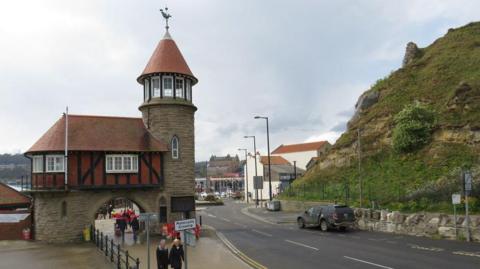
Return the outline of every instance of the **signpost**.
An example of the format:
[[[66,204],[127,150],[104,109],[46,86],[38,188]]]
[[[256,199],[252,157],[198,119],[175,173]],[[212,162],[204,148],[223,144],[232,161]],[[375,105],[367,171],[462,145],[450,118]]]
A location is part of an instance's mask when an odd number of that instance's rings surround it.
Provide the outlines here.
[[[175,221],[175,230],[178,232],[182,231],[181,232],[182,241],[185,242],[184,247],[185,245],[184,251],[184,255],[185,269],[188,269],[187,256],[187,245],[191,245],[193,246],[195,244],[191,244],[191,240],[189,231],[186,230],[190,230],[195,229],[196,225],[196,219],[186,219],[184,220]]]
[[[259,203],[258,200],[258,190],[262,191],[261,192],[261,196],[263,193],[263,177],[261,176],[254,176],[253,178],[254,184],[254,188],[256,192],[256,203],[257,207]]]
[[[470,242],[471,237],[470,233],[470,229],[469,210],[468,197],[472,189],[472,175],[470,171],[465,171],[467,172],[463,172],[464,185],[465,193],[465,201],[466,227],[466,238],[467,242]]]
[[[461,203],[461,195],[459,194],[452,194],[452,202],[454,210],[454,225],[456,238],[458,238],[457,221],[456,209],[456,205]]]
[[[158,216],[154,213],[140,213],[139,218],[140,221],[145,221],[146,225],[146,229],[147,245],[147,269],[150,269],[150,222],[151,220],[155,220],[157,217]]]

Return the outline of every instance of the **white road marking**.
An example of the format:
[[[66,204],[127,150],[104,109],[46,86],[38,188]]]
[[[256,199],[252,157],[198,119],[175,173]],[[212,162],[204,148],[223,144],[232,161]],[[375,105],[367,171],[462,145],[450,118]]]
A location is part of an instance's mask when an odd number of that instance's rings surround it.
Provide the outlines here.
[[[342,234],[338,234],[338,236],[342,237],[346,237],[346,235]]]
[[[216,218],[216,216],[209,213],[206,215],[213,218]]]
[[[254,232],[268,237],[272,237],[272,235],[255,229],[250,230]]]
[[[427,251],[440,252],[445,250],[441,248],[431,247],[425,247],[413,244],[409,244],[410,247],[414,249],[427,250]]]
[[[293,244],[307,248],[312,249],[317,251],[320,249],[307,245],[297,242],[289,240],[285,240],[285,241],[290,243]]]
[[[227,222],[232,222],[230,220],[222,217],[219,219],[221,219]]]
[[[392,269],[394,268],[382,265],[367,261],[351,257],[347,256],[344,256],[344,258],[355,261],[363,263],[368,264],[382,268],[388,269]]]
[[[456,255],[460,255],[467,256],[476,257],[480,258],[480,252],[474,253],[474,252],[458,251],[453,251],[455,252],[451,252]]]

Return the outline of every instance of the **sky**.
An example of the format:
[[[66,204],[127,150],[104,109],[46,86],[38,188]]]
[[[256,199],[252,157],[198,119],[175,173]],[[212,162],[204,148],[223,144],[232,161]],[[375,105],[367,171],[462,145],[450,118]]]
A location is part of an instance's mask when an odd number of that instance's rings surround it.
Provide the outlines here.
[[[161,1],[157,0],[72,0],[14,1],[0,0],[0,153],[23,153],[61,116],[67,105],[71,114],[103,115],[140,117],[139,107],[143,97],[142,88],[136,81],[165,30],[159,9],[167,5],[172,15],[170,32],[199,82],[193,89],[194,104],[198,107],[195,118],[196,161],[202,161],[213,155],[238,154],[237,148],[247,148],[252,151],[252,141],[242,138],[246,135],[257,135],[257,148],[264,155],[267,151],[265,121],[253,119],[257,115],[269,117],[271,150],[282,144],[321,140],[335,141],[344,130],[346,123],[352,115],[358,96],[381,78],[400,67],[406,44],[411,40],[424,48],[449,30],[480,19],[480,0],[437,1],[433,0],[388,1],[380,0],[300,0],[294,1],[272,0],[194,0]]]

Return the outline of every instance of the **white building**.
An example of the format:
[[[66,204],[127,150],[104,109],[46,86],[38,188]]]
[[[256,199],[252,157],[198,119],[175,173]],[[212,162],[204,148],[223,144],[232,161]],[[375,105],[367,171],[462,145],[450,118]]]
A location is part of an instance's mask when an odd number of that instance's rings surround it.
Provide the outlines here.
[[[249,196],[249,202],[252,203],[257,199],[257,194],[254,188],[254,181],[253,179],[256,174],[263,177],[263,189],[258,189],[258,200],[265,201],[269,199],[269,189],[268,166],[268,156],[263,156],[257,155],[257,172],[255,172],[255,157],[249,154],[247,158],[247,162],[244,168],[245,175],[247,179],[245,186],[245,197]],[[290,181],[296,178],[294,166],[284,158],[280,156],[271,156],[271,172],[272,196],[275,196],[282,190],[283,186],[288,185]],[[303,169],[297,169],[297,175],[305,173]]]
[[[292,164],[296,161],[296,166],[302,169],[306,170],[308,164],[312,158],[319,157],[325,153],[331,146],[329,142],[325,141],[320,141],[316,142],[304,143],[299,144],[281,145],[270,154],[273,156],[277,156],[282,157]]]

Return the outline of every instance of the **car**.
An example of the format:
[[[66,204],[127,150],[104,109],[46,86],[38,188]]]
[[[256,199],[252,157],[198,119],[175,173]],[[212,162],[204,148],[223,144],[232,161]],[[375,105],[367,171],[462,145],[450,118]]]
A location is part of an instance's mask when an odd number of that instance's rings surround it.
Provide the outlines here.
[[[321,231],[326,231],[332,228],[337,228],[342,231],[352,227],[355,225],[355,217],[353,209],[345,205],[325,205],[319,206],[312,207],[307,210],[299,216],[297,218],[297,223],[299,228],[304,228],[308,226],[312,226],[319,227]]]
[[[226,198],[227,197],[227,193],[225,192],[221,192],[221,196],[220,194],[221,198]]]
[[[207,192],[201,192],[200,195],[201,198],[205,199],[207,196],[208,195]]]

